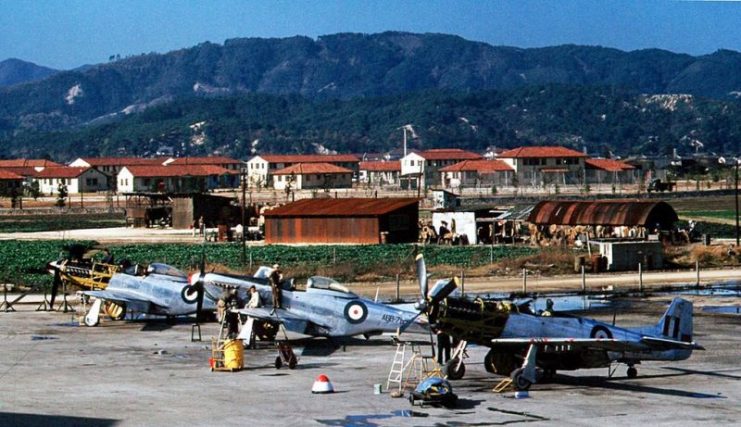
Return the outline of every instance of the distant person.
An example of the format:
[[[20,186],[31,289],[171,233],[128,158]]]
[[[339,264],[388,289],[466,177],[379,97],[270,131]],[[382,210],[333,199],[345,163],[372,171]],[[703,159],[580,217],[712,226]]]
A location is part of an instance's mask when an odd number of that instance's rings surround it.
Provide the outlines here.
[[[282,280],[282,276],[280,272],[280,268],[279,264],[275,264],[271,273],[269,279],[271,286],[272,291],[273,313],[277,309],[282,308],[281,300],[282,298],[282,292],[280,286]]]
[[[205,232],[205,228],[206,226],[204,217],[201,215],[198,221],[199,235],[200,236],[204,236]]]
[[[438,364],[443,365],[450,360],[451,348],[451,338],[449,335],[438,329],[436,332],[437,340],[437,360]]]
[[[554,311],[554,303],[552,299],[548,298],[546,301],[546,309],[541,313],[541,317],[542,316],[548,317],[553,315]]]
[[[258,308],[262,306],[262,305],[259,293],[254,285],[249,288],[249,296],[250,298],[246,306],[248,308]]]

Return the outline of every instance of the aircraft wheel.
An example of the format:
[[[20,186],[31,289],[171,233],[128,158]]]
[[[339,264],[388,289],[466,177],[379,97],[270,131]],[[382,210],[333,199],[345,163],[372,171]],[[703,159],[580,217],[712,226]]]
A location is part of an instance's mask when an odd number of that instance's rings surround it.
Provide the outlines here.
[[[493,358],[494,359],[495,355],[492,349],[485,355],[484,362],[484,366],[486,371],[490,373],[497,373]]]
[[[443,373],[446,374],[447,378],[453,380],[458,380],[464,377],[465,373],[465,364],[461,362],[458,368],[458,358],[451,360],[446,363],[443,369]]]
[[[297,365],[297,361],[295,357],[293,358],[291,358],[288,364],[288,368],[291,369],[295,369],[295,368]]]
[[[638,374],[636,368],[632,366],[629,366],[627,370],[627,377],[630,378],[636,378]]]
[[[276,369],[280,369],[281,368],[283,364],[280,356],[277,356],[274,364]]]
[[[529,389],[532,383],[523,376],[524,372],[524,368],[518,368],[512,372],[511,377],[514,387],[515,385],[516,390],[520,390],[524,391]]]
[[[87,314],[84,318],[84,324],[89,327],[94,327],[98,325],[99,323],[99,317],[95,317],[95,318],[96,319],[92,320],[89,315],[88,317]]]

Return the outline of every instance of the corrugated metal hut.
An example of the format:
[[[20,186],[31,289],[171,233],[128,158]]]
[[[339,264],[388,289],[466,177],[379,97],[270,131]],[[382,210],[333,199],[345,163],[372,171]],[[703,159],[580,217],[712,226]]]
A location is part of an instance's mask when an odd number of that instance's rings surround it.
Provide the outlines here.
[[[602,200],[600,201],[544,201],[537,204],[530,214],[528,221],[535,224],[543,224],[570,225],[637,226],[653,229],[665,230],[670,229],[678,217],[674,209],[668,204],[662,201],[612,200]]]
[[[264,212],[265,220],[265,241],[269,244],[299,244],[304,243],[313,244],[344,243],[367,244],[415,242],[418,237],[418,198],[348,198],[346,199],[304,199]]]

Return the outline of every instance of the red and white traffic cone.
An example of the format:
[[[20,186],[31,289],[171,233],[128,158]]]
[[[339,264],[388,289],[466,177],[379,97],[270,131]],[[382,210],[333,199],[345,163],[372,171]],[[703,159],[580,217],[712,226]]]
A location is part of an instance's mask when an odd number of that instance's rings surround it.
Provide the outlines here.
[[[316,394],[320,394],[333,393],[334,391],[332,384],[327,376],[323,374],[319,374],[316,378],[312,387],[312,393]]]

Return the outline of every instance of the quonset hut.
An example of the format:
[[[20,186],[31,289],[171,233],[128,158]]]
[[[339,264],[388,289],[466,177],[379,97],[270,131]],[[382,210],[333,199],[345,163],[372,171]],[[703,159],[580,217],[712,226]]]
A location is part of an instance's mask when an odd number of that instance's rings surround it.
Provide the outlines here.
[[[337,243],[354,244],[404,243],[417,241],[418,236],[419,198],[347,198],[345,199],[306,199],[293,202],[265,212],[265,241],[269,244],[332,244]]]

